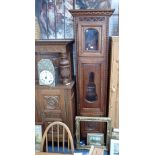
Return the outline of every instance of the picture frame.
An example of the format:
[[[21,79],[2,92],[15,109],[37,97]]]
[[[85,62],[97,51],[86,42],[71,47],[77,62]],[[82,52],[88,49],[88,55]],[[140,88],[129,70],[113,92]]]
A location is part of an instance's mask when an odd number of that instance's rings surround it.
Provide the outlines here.
[[[35,150],[36,152],[40,152],[40,146],[42,138],[42,133],[43,133],[42,129],[42,125],[40,124],[35,124]]]
[[[74,8],[74,0],[35,0],[35,16],[38,22],[38,24],[40,32],[40,38],[38,38],[42,40],[53,39],[72,39],[74,38],[73,29],[73,18],[70,12],[68,11]]]
[[[110,155],[119,155],[119,140],[115,139],[111,139],[110,144]]]
[[[97,146],[103,148],[105,150],[109,150],[110,143],[111,133],[112,133],[111,126],[111,118],[109,117],[92,117],[80,116],[76,116],[75,121],[76,119],[76,141],[77,139],[76,148],[79,149],[90,149],[91,147],[91,145],[81,145],[80,142],[80,122],[100,122],[107,123],[107,128],[106,137],[106,141],[105,145]]]
[[[111,0],[96,0],[98,1],[94,0],[75,0],[75,4],[74,8],[77,9],[109,9],[111,6]]]
[[[104,145],[104,134],[102,133],[88,133],[87,136],[87,145],[91,145],[100,146]]]
[[[115,128],[114,128],[112,132],[112,136],[111,137],[112,139],[116,139],[119,140],[119,129]]]

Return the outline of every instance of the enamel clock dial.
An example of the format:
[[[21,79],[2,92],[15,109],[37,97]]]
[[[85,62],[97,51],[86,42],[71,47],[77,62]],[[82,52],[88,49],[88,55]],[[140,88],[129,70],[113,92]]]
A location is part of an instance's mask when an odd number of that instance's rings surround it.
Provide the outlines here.
[[[55,86],[55,71],[54,66],[51,60],[49,59],[41,59],[38,63],[38,69],[39,83],[40,85],[44,85]]]
[[[43,83],[46,85],[49,85],[53,83],[54,79],[53,74],[47,70],[43,70],[40,74],[40,79],[42,82]]]

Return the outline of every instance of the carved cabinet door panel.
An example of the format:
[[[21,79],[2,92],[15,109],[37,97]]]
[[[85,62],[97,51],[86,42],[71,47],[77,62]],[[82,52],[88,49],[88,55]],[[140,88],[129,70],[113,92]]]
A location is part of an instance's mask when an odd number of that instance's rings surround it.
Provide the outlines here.
[[[65,105],[63,104],[64,100],[64,95],[62,90],[58,89],[41,88],[37,89],[36,90],[36,103],[40,108],[40,114],[43,120],[48,122],[59,121],[65,121],[66,119],[66,114]]]
[[[78,75],[79,93],[80,113],[81,115],[100,116],[105,116],[106,114],[106,86],[107,84],[105,72],[105,67],[103,59],[85,58],[84,59],[80,58],[78,64]]]

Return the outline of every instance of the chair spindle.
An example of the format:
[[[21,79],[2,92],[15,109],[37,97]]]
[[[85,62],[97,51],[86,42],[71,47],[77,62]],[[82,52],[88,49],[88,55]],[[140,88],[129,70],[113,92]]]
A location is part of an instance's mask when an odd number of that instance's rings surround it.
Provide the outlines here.
[[[48,138],[46,134],[46,151],[47,153],[48,151],[48,139],[47,138]]]
[[[69,150],[69,134],[68,136],[68,152]]]
[[[57,123],[57,137],[58,149],[58,153],[59,151],[59,125]]]
[[[64,143],[65,139],[64,141],[65,137],[65,128],[63,126],[63,153],[64,151]]]
[[[54,146],[53,133],[53,125],[52,127],[52,152],[54,152]]]

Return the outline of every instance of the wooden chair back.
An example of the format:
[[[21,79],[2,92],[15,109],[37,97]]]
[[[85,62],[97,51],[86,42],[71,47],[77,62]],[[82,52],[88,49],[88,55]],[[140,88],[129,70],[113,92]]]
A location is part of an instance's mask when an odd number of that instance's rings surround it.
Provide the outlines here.
[[[50,123],[45,130],[41,143],[41,150],[39,151],[43,152],[45,142],[46,142],[46,146],[45,147],[47,153],[48,151],[48,133],[51,129],[51,134],[52,148],[52,152],[56,152],[54,150],[54,141],[56,137],[57,141],[57,152],[60,152],[59,148],[60,146],[60,134],[59,136],[60,131],[60,127],[62,127],[62,134],[61,138],[62,142],[62,148],[63,150],[61,151],[65,152],[65,140],[67,139],[68,148],[68,152],[67,153],[75,154],[74,153],[74,145],[72,136],[70,130],[67,125],[62,122],[61,122],[55,121],[57,122]],[[55,129],[58,131],[54,132],[54,130]],[[54,128],[55,127],[57,128]]]

